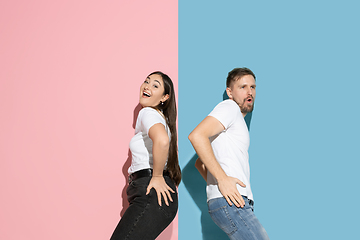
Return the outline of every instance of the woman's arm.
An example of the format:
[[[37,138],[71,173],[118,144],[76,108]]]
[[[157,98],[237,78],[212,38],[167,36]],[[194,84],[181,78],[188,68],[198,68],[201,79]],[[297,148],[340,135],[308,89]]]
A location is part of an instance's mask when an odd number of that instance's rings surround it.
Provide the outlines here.
[[[207,180],[207,170],[205,164],[200,160],[202,159],[198,158],[195,163],[195,166],[201,175],[204,179],[206,182]]]
[[[161,206],[161,196],[163,197],[166,205],[169,206],[168,199],[172,202],[172,200],[170,192],[174,193],[175,191],[168,186],[165,181],[163,177],[163,171],[168,157],[169,145],[169,138],[166,130],[163,124],[157,123],[152,126],[149,130],[149,136],[153,143],[152,151],[153,157],[153,174],[150,182],[148,186],[146,194],[148,194],[153,187],[156,191],[159,205]]]

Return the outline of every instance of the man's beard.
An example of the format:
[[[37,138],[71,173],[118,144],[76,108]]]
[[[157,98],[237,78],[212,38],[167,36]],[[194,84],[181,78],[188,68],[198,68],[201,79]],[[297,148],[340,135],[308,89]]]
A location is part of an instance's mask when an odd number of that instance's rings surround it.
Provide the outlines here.
[[[242,113],[246,114],[252,112],[254,107],[254,102],[253,100],[252,104],[248,104],[247,99],[244,99],[242,103],[243,104],[239,104],[238,102],[238,104]]]

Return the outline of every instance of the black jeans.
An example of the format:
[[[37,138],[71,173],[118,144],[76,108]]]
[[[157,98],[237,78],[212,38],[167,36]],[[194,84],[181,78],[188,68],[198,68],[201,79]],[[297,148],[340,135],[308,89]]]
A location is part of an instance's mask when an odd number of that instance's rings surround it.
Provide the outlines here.
[[[164,176],[166,183],[176,192],[170,194],[174,202],[168,201],[170,206],[167,206],[162,197],[162,206],[159,206],[156,192],[153,187],[148,195],[146,195],[146,190],[151,179],[151,177],[143,177],[130,182],[127,191],[128,200],[130,204],[113,233],[111,240],[154,240],[172,221],[176,215],[178,207],[178,197],[176,188],[174,183],[168,176]]]

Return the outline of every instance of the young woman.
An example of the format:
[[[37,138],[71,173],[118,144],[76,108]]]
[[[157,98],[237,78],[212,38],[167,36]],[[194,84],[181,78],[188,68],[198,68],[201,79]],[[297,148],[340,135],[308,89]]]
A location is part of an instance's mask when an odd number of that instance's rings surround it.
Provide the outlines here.
[[[145,80],[140,88],[140,103],[143,108],[139,111],[135,129],[135,135],[130,142],[130,148],[132,155],[132,161],[129,170],[129,185],[127,189],[127,197],[130,205],[124,214],[112,235],[111,240],[137,240],[154,239],[169,225],[176,215],[178,206],[178,199],[176,186],[179,185],[181,178],[181,171],[178,163],[177,144],[176,117],[177,113],[173,83],[167,75],[161,72],[152,72]]]

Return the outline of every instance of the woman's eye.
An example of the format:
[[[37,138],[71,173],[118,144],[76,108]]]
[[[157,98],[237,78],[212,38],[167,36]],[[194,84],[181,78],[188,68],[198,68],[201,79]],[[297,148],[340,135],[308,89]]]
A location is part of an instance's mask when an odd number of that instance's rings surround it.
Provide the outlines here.
[[[156,85],[153,86],[156,88],[158,88],[158,86]]]

